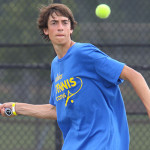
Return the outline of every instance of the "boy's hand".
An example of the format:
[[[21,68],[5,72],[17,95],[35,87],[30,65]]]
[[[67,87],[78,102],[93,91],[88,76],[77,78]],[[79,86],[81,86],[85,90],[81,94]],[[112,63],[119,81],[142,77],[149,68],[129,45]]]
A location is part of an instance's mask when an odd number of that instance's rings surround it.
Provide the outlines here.
[[[7,102],[9,103],[0,104],[0,113],[3,117],[12,117],[15,115],[11,114],[12,108],[12,102]],[[9,111],[8,115],[7,113],[6,115],[6,108],[8,112]],[[9,115],[10,115],[11,116],[9,116]]]

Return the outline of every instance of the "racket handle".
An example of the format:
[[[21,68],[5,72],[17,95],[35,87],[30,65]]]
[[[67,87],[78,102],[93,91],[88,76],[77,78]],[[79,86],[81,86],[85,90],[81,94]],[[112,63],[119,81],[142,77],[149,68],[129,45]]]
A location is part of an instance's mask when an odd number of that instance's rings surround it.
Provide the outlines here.
[[[5,108],[5,113],[7,116],[11,116],[13,114],[11,109],[9,108]],[[2,105],[1,102],[0,105]]]
[[[9,108],[5,108],[5,113],[7,116],[11,116],[12,114],[12,110]]]

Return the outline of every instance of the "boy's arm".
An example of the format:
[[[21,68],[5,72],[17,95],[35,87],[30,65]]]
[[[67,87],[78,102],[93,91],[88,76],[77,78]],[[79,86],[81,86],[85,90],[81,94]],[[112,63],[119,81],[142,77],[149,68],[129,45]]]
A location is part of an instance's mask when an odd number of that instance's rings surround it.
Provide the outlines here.
[[[143,76],[138,72],[131,68],[127,66],[124,66],[124,67],[120,76],[121,79],[128,80],[130,82],[133,87],[135,91],[142,101],[147,111],[149,117],[150,119],[150,90]]]
[[[16,113],[22,115],[30,116],[38,118],[47,119],[52,119],[56,120],[57,118],[56,111],[56,107],[50,104],[36,105],[24,103],[16,103],[15,108]],[[6,116],[4,112],[5,107],[6,108],[11,108],[12,110],[12,102],[8,102],[10,103],[4,103],[4,104],[0,106],[0,109],[2,116]]]

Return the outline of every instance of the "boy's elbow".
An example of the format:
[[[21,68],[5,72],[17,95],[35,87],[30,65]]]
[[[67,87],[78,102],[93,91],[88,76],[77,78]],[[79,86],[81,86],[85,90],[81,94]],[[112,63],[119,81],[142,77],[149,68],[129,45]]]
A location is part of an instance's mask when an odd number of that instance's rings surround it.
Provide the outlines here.
[[[136,79],[143,78],[142,74],[139,72],[127,66],[124,66],[124,67],[120,76],[120,78],[125,80],[132,81],[130,80]]]

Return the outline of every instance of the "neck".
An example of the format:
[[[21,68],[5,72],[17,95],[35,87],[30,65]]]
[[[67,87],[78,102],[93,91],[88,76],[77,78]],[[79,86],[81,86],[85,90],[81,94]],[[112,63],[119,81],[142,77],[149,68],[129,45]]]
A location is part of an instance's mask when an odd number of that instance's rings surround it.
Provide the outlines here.
[[[59,59],[63,57],[64,57],[68,50],[72,45],[74,45],[75,42],[71,40],[66,44],[54,45],[53,44],[54,48],[54,49]]]

